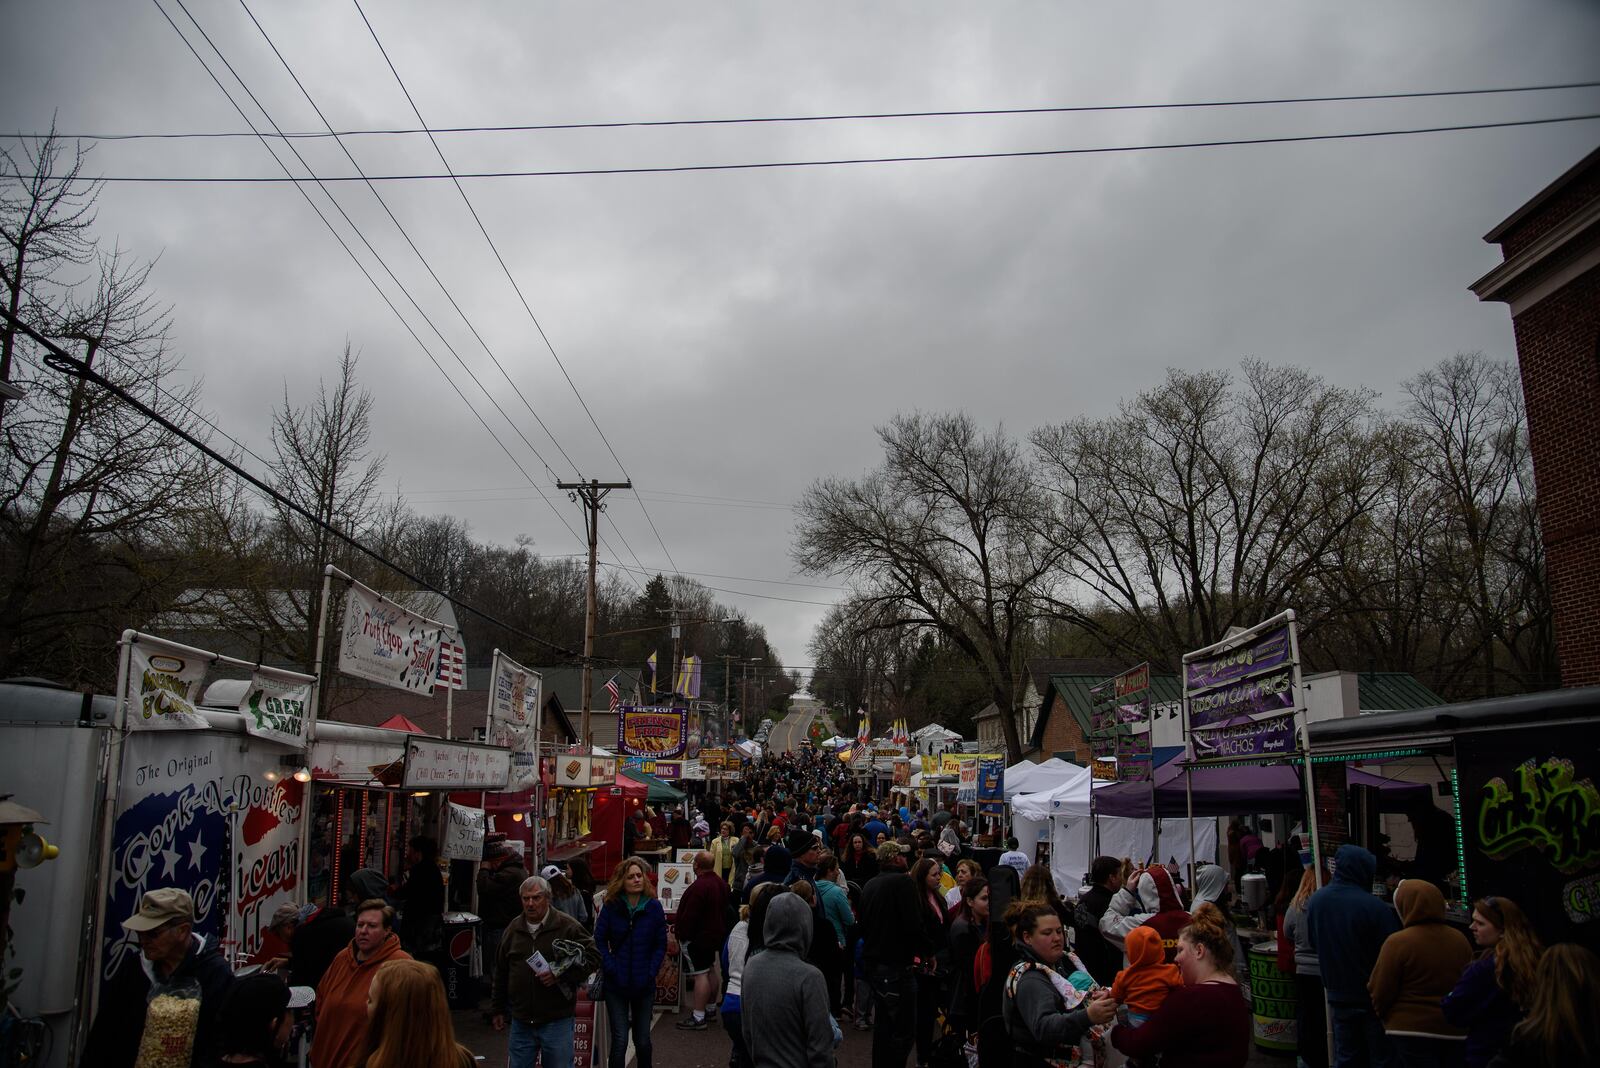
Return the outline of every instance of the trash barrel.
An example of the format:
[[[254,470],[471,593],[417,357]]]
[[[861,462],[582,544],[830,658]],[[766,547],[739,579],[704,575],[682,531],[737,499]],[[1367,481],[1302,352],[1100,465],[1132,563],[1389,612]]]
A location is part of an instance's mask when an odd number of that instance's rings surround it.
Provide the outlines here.
[[[1275,941],[1263,941],[1253,945],[1248,952],[1248,970],[1254,1022],[1254,1038],[1256,1046],[1264,1051],[1294,1055],[1297,1048],[1297,1031],[1296,1026],[1297,1004],[1294,976],[1279,969],[1277,962],[1277,947]]]
[[[480,977],[483,973],[483,967],[477,956],[480,921],[479,916],[466,912],[449,912],[444,915],[444,956],[442,973],[448,1004],[453,1009],[476,1007],[481,996]]]

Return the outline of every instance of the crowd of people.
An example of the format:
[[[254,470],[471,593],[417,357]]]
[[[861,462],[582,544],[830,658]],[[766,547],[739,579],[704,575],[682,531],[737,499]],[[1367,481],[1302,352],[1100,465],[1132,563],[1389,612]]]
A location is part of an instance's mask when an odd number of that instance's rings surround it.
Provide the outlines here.
[[[1186,888],[1173,868],[1100,856],[1069,900],[1047,867],[1031,862],[1014,841],[972,835],[959,815],[874,803],[833,758],[808,751],[773,755],[682,823],[695,872],[669,920],[649,861],[628,855],[600,888],[580,860],[529,875],[518,852],[491,835],[476,878],[493,1027],[507,1032],[511,1068],[572,1062],[579,991],[606,1006],[610,1068],[652,1068],[657,977],[668,954],[676,957],[688,991],[677,1029],[724,1032],[729,1068],[831,1068],[848,1027],[870,1032],[873,1068],[1053,1068],[1076,1065],[1242,1066],[1249,1057],[1253,1020],[1230,903],[1236,884],[1222,867],[1200,864]],[[1577,945],[1544,947],[1515,901],[1495,895],[1474,903],[1470,940],[1448,923],[1441,889],[1426,878],[1399,882],[1392,904],[1371,893],[1376,858],[1350,843],[1337,850],[1329,880],[1286,862],[1277,896],[1278,966],[1295,977],[1299,1064],[1492,1068],[1600,1062],[1600,957]],[[290,986],[315,989],[312,1068],[387,1068],[474,1063],[456,1037],[434,955],[445,894],[431,840],[413,840],[411,876],[400,886],[365,868],[348,876],[349,909],[285,906],[271,919],[253,975],[237,979],[217,946],[194,932],[194,903],[182,889],[149,890],[124,925],[143,951],[139,967],[122,967],[107,989],[81,1064],[131,1068],[139,1061],[148,1001],[180,987],[198,1002],[192,1065],[279,1065],[297,1010]]]

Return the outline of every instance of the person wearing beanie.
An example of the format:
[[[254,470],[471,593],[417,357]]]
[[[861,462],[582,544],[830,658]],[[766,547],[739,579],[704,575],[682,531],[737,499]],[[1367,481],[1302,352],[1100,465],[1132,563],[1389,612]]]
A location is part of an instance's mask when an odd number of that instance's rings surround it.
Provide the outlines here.
[[[762,872],[758,875],[753,875],[747,880],[746,893],[747,899],[751,898],[756,888],[764,883],[770,882],[775,883],[781,887],[786,885],[792,864],[791,853],[780,843],[767,847],[764,854]]]
[[[790,870],[781,882],[785,887],[802,880],[815,883],[816,875],[816,864],[822,852],[821,841],[803,826],[796,825],[786,834],[784,845],[791,859]]]
[[[284,1064],[282,1053],[292,1033],[291,989],[277,975],[258,973],[237,980],[223,1001],[218,1018],[220,1036],[217,1056],[212,1059],[195,1059],[196,1068],[222,1068],[226,1066],[259,1066],[263,1068],[277,1068]]]
[[[1403,1063],[1459,1063],[1464,1056],[1466,1030],[1448,1023],[1441,1004],[1472,959],[1472,951],[1466,939],[1446,922],[1444,896],[1435,884],[1421,879],[1406,879],[1398,885],[1393,903],[1404,927],[1385,939],[1368,983],[1374,1009]]]

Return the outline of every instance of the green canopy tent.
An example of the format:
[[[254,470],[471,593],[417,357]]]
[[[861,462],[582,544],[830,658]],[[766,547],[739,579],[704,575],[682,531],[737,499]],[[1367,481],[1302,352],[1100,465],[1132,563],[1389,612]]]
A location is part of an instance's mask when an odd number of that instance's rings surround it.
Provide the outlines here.
[[[657,777],[636,768],[619,769],[618,774],[627,776],[636,782],[641,783],[647,787],[647,802],[679,803],[687,799],[686,793]]]

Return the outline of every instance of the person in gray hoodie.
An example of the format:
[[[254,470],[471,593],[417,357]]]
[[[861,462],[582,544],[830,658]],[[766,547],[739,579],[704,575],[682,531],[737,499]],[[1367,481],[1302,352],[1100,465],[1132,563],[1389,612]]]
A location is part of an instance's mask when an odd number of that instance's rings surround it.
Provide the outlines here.
[[[741,982],[742,1031],[754,1068],[831,1068],[834,1064],[834,1042],[827,988],[820,970],[805,961],[813,931],[812,909],[796,894],[782,893],[772,899],[764,921],[765,949],[747,960]]]

